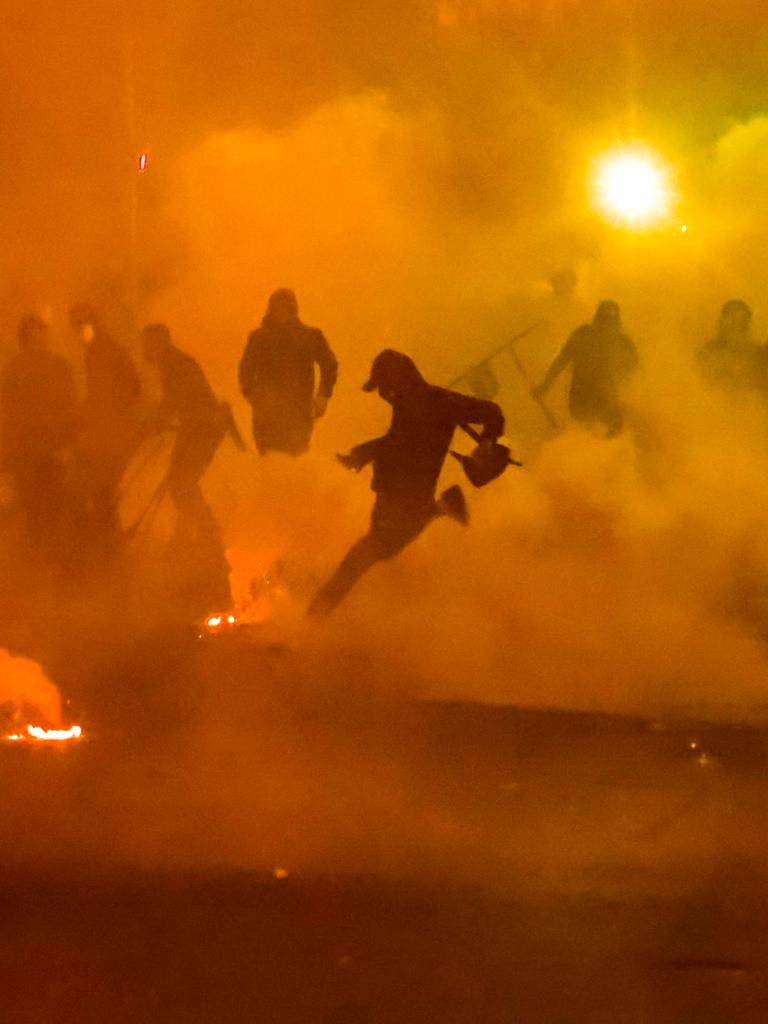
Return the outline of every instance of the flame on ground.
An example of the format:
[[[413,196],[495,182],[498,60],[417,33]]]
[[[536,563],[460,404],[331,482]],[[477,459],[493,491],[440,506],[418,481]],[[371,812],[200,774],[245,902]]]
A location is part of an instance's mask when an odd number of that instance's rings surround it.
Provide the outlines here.
[[[234,626],[238,621],[235,615],[231,613],[218,613],[208,617],[205,624],[209,632],[218,632],[222,627],[229,626]]]
[[[46,729],[39,726],[27,725],[25,733],[16,733],[7,735],[6,740],[14,742],[32,740],[44,742],[62,742],[79,739],[83,736],[82,729],[79,725],[74,725],[67,729]]]
[[[283,562],[278,548],[262,549],[258,553],[239,548],[229,547],[226,551],[227,561],[230,567],[229,582],[238,623],[246,625],[261,624],[272,618],[280,605],[288,596],[288,590],[283,577]]]

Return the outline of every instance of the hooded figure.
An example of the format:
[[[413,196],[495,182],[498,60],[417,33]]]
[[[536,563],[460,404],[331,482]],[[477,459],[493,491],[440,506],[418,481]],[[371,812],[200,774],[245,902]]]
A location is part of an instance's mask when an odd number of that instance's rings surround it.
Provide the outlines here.
[[[200,481],[219,447],[226,432],[225,410],[215,396],[198,362],[173,344],[168,326],[161,323],[147,325],[142,332],[144,357],[147,362],[156,366],[159,374],[162,398],[156,417],[158,429],[176,429],[176,437],[166,477],[168,491],[177,512],[175,538],[176,542],[188,542],[218,535],[216,522],[200,488]]]
[[[618,434],[623,426],[623,412],[620,399],[620,387],[637,367],[638,359],[635,344],[623,333],[618,303],[606,299],[598,305],[592,323],[582,325],[573,332],[550,367],[543,381],[531,391],[534,398],[541,398],[564,369],[570,365],[572,372],[568,401],[569,411],[574,419],[588,426],[599,424],[604,426],[609,437]]]
[[[279,289],[272,294],[261,326],[249,336],[239,367],[238,375],[241,392],[252,407],[254,440],[260,455],[276,450],[295,456],[307,451],[315,419],[323,415],[334,388],[337,375],[337,361],[321,331],[303,324],[298,318],[298,304],[294,292],[288,289]],[[315,364],[319,367],[320,380],[315,393]]]
[[[356,446],[348,455],[338,457],[343,466],[358,472],[369,463],[373,464],[372,490],[377,493],[368,533],[352,547],[332,577],[321,589],[310,606],[308,614],[318,616],[326,615],[343,599],[357,580],[376,562],[390,559],[416,538],[430,521],[439,515],[447,515],[463,523],[468,522],[463,491],[457,486],[451,487],[436,501],[435,494],[438,479],[456,427],[463,425],[483,425],[482,443],[493,444],[504,431],[502,410],[493,402],[466,396],[427,383],[409,357],[391,349],[377,354],[364,390],[377,391],[393,408],[391,424],[384,436]]]
[[[48,350],[48,327],[36,316],[25,316],[18,326],[19,351],[8,363],[2,377],[0,400],[2,451],[2,464],[12,475],[20,504],[26,516],[27,536],[36,548],[48,548],[53,555],[64,539],[60,532],[64,522],[66,487],[64,457],[74,442],[78,422],[76,392],[71,366],[65,358]]]
[[[120,480],[140,441],[139,404],[141,385],[139,374],[126,348],[112,338],[105,330],[94,310],[86,303],[79,303],[70,310],[70,325],[85,346],[84,356],[86,389],[84,415],[84,428],[80,444],[81,467],[88,496],[93,525],[104,539],[118,531],[117,496]]]
[[[743,300],[734,299],[727,302],[722,307],[717,334],[697,354],[699,370],[705,382],[734,391],[761,388],[765,379],[765,360],[764,351],[754,340],[751,333],[752,311]]]

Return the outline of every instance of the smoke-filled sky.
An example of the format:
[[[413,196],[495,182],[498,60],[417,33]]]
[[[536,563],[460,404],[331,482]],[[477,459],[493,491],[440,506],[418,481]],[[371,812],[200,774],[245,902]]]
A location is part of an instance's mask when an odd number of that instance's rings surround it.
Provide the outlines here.
[[[766,35],[760,3],[513,2],[482,0],[347,3],[328,0],[294,2],[125,0],[115,5],[80,0],[62,7],[5,0],[2,41],[3,130],[0,142],[5,285],[8,304],[60,300],[71,289],[125,298],[132,189],[139,185],[138,271],[145,300],[209,270],[201,264],[211,242],[228,249],[241,267],[231,289],[251,283],[248,305],[252,319],[272,283],[291,278],[309,289],[319,318],[340,301],[326,258],[337,262],[342,241],[350,263],[365,261],[369,284],[428,320],[416,293],[428,291],[459,311],[476,310],[484,284],[494,298],[525,267],[534,278],[553,262],[594,256],[605,242],[596,226],[585,222],[584,179],[592,153],[615,139],[646,138],[672,159],[697,202],[723,198],[717,170],[732,171],[733,153],[718,150],[724,134],[762,114]],[[134,160],[143,147],[150,151],[150,168],[137,184]],[[355,289],[360,281],[340,261],[340,282]],[[230,307],[246,297],[220,294],[219,305]],[[455,267],[466,260],[466,281]]]
[[[670,702],[685,704],[707,666],[717,665],[704,689],[712,700],[728,666],[746,658],[744,688],[754,695],[765,664],[752,636],[710,610],[730,601],[736,551],[751,565],[768,563],[754,524],[763,494],[762,409],[736,424],[726,408],[714,415],[690,375],[690,355],[711,332],[721,303],[736,294],[754,304],[758,334],[768,333],[768,275],[762,249],[768,223],[768,116],[765,87],[768,35],[763,4],[607,0],[263,0],[128,0],[114,5],[92,0],[46,5],[2,0],[0,178],[0,323],[6,348],[21,312],[51,305],[56,344],[77,356],[64,324],[67,304],[87,296],[101,304],[113,326],[164,318],[181,346],[199,357],[219,393],[236,399],[235,371],[246,334],[261,318],[268,294],[278,285],[296,288],[304,320],[323,328],[341,360],[340,386],[302,473],[221,459],[207,483],[236,545],[252,544],[253,522],[280,539],[311,538],[311,567],[322,575],[364,527],[367,494],[363,477],[346,480],[330,453],[376,432],[386,413],[358,388],[372,355],[385,344],[411,352],[434,382],[445,383],[531,319],[553,269],[568,264],[578,272],[578,317],[608,294],[619,300],[644,364],[635,399],[641,452],[563,435],[526,473],[478,496],[479,527],[462,546],[460,605],[451,571],[457,540],[441,529],[378,576],[384,598],[406,593],[392,620],[372,612],[376,641],[391,647],[392,630],[411,628],[422,637],[440,617],[432,669],[459,692],[466,635],[481,645],[488,678],[477,687],[495,698],[589,702],[586,675],[603,695],[634,692],[634,703],[674,676],[682,690]],[[671,222],[637,236],[604,222],[589,206],[591,162],[606,147],[635,140],[655,148],[674,172],[679,196]],[[535,452],[545,432],[521,387],[504,404],[517,451]],[[551,337],[521,350],[533,374],[541,374],[563,338]],[[519,678],[504,675],[515,621],[530,641]],[[249,497],[233,494],[237,478],[253,480]],[[603,520],[607,521],[599,558],[591,546]],[[150,165],[139,176],[136,157],[146,148]],[[376,588],[359,598],[364,618]],[[590,527],[569,534],[574,516]],[[646,654],[623,658],[633,643]]]

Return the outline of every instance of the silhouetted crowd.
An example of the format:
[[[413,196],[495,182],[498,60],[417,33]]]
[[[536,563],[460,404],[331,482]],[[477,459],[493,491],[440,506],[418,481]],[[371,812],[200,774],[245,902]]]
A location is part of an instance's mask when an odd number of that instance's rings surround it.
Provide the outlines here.
[[[50,350],[48,325],[38,317],[26,315],[18,325],[18,350],[4,368],[0,390],[0,445],[2,470],[11,478],[29,552],[72,569],[82,562],[110,560],[168,497],[175,511],[175,528],[169,545],[182,552],[220,543],[218,526],[200,484],[225,437],[245,448],[230,407],[216,397],[200,364],[176,345],[166,324],[148,324],[141,333],[143,360],[157,372],[161,402],[151,408],[143,398],[141,377],[126,347],[110,336],[96,310],[82,302],[70,310],[70,326],[83,345],[85,392],[79,396],[71,362]],[[329,614],[373,563],[393,557],[420,534],[434,518],[446,515],[464,524],[469,516],[462,489],[455,485],[437,497],[438,480],[457,427],[477,441],[471,456],[460,456],[467,477],[478,487],[490,482],[513,461],[500,439],[504,432],[503,410],[483,394],[483,363],[466,380],[472,396],[427,383],[410,357],[392,349],[377,354],[364,390],[377,392],[392,408],[391,424],[383,436],[357,445],[337,459],[355,473],[371,464],[375,499],[368,531],[351,549],[310,605],[310,615]],[[260,456],[278,451],[297,458],[308,450],[316,420],[324,414],[337,380],[338,363],[322,331],[301,322],[294,292],[281,288],[271,295],[261,325],[249,335],[238,369],[239,389],[251,407],[253,440]],[[573,420],[610,438],[624,429],[623,388],[639,365],[636,347],[623,330],[619,305],[609,299],[598,304],[593,320],[574,329],[531,396],[541,404],[558,376],[569,372],[568,409]],[[768,350],[752,338],[750,308],[740,299],[724,304],[716,335],[696,355],[703,381],[730,390],[767,390]],[[126,471],[142,448],[169,431],[175,435],[167,469],[143,514],[129,527],[121,524],[120,507]]]

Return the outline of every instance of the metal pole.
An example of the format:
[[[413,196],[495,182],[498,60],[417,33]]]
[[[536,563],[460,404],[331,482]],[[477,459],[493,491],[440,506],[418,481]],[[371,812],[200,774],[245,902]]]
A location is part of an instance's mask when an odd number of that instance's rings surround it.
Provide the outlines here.
[[[530,396],[537,404],[550,425],[556,430],[560,429],[559,424],[544,401],[542,397],[531,393],[530,378],[517,352],[513,350],[512,354],[515,365],[522,378],[528,387]]]
[[[480,368],[505,351],[513,346],[524,337],[531,333],[545,324],[546,320],[539,320],[524,329],[493,351],[482,360],[472,366],[451,382],[448,387],[453,388],[473,372]]]
[[[139,289],[139,175],[136,163],[138,147],[136,125],[136,89],[134,15],[132,0],[124,0],[122,7],[124,37],[125,41],[124,62],[125,113],[129,154],[128,165],[130,175],[128,197],[128,264],[127,299],[132,333],[136,326]]]

